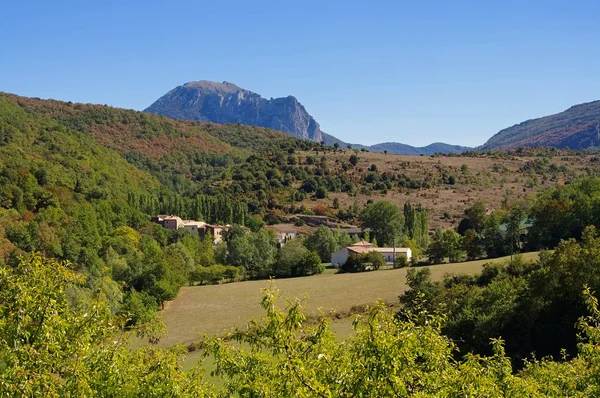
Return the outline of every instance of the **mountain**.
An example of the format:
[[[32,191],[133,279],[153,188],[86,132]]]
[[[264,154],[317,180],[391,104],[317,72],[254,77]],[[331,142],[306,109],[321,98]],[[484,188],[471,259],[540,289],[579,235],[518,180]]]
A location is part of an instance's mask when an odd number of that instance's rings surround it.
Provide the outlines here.
[[[501,149],[521,147],[528,147],[551,146],[559,148],[581,149],[600,145],[600,101],[595,101],[574,106],[561,113],[527,121],[502,130],[493,136],[482,146],[477,149]]]
[[[370,151],[377,152],[382,152],[386,151],[391,154],[410,155],[431,155],[437,153],[462,153],[473,148],[463,146],[453,145],[442,143],[433,143],[423,147],[414,147],[409,145],[393,142],[387,142],[385,143],[376,144],[368,147]]]
[[[293,136],[318,142],[323,141],[323,133],[315,120],[298,101],[295,97],[291,96],[268,100],[253,92],[243,89],[232,83],[226,82],[220,83],[202,80],[204,81],[189,82],[170,91],[151,105],[144,111],[170,117],[176,119],[208,121],[218,123],[237,123],[264,127],[285,132]]]
[[[216,123],[238,123],[244,125],[259,126],[282,131],[295,137],[318,142],[322,141],[327,145],[337,144],[344,149],[349,144],[320,130],[320,126],[295,97],[291,96],[267,100],[258,94],[242,88],[232,83],[225,81],[221,83],[202,80],[195,82],[188,82],[171,90],[147,108],[146,112],[163,115],[174,119],[208,121]],[[471,148],[438,143],[419,148],[399,143],[382,143],[370,147],[358,144],[352,144],[353,148],[382,152],[386,150],[391,154],[414,155],[440,153],[458,153]]]

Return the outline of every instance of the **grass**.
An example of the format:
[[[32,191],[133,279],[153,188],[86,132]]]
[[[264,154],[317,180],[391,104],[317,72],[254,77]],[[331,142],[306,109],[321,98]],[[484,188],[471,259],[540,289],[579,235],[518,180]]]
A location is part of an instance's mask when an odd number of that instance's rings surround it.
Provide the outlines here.
[[[169,302],[160,314],[169,334],[161,340],[160,345],[167,346],[177,343],[187,344],[199,340],[202,334],[220,334],[233,327],[242,327],[252,318],[260,317],[263,313],[259,305],[262,290],[270,282],[262,280],[207,286],[184,287],[174,301]],[[396,303],[399,295],[407,289],[406,280],[407,268],[352,274],[336,274],[329,272],[315,276],[276,280],[275,284],[281,291],[284,300],[303,299],[308,313],[316,313],[320,308],[326,311],[335,310],[341,312],[349,311],[352,306],[368,304],[381,300],[385,302]],[[480,273],[483,263],[508,261],[508,257],[495,259],[429,266],[433,280],[441,280],[445,274],[475,274]],[[537,259],[537,253],[528,253],[523,255],[524,260]],[[340,330],[350,330],[347,326],[340,326]],[[337,323],[343,320],[334,322],[334,328],[338,328]],[[280,304],[285,305],[283,299]]]
[[[208,286],[187,287],[181,290],[177,298],[168,304],[161,315],[167,327],[168,335],[159,344],[165,346],[177,343],[190,343],[198,340],[201,334],[219,334],[235,326],[242,327],[253,317],[258,317],[264,313],[258,304],[261,296],[260,290],[269,284],[263,280]],[[377,300],[395,303],[399,295],[407,289],[406,268],[355,274],[335,274],[335,269],[326,269],[324,274],[309,277],[277,280],[276,284],[285,299],[304,298],[308,313],[315,313],[318,308],[328,311],[334,309],[341,312],[350,310],[352,306],[370,304]],[[433,280],[440,280],[447,274],[478,274],[484,264],[490,262],[507,262],[509,257],[430,266]],[[331,322],[330,328],[340,340],[347,338],[354,332],[352,327],[353,317],[344,317]],[[183,369],[188,370],[197,365],[202,353],[195,351],[188,354],[181,364]],[[200,365],[208,375],[214,367],[214,358],[208,356]],[[535,260],[538,256],[538,252],[523,254],[523,260]],[[220,385],[223,379],[208,376],[208,381]]]

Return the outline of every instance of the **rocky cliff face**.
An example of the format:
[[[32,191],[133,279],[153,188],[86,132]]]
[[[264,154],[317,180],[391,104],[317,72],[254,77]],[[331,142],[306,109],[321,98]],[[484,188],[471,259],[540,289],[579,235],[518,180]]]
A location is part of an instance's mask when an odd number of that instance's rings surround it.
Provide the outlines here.
[[[255,93],[241,88],[234,84],[227,82],[220,83],[208,81],[188,82],[170,91],[151,105],[144,111],[178,119],[209,121],[217,123],[237,123],[265,127],[283,131],[294,136],[319,142],[323,140],[323,134],[318,124],[294,96],[268,100]]]

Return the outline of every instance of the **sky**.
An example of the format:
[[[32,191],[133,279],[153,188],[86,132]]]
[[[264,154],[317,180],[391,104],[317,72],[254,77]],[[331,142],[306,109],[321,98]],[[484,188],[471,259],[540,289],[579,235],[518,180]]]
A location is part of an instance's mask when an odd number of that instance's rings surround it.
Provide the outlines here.
[[[294,95],[320,124],[322,130],[347,142],[367,144],[395,141],[420,147],[436,141],[476,147],[503,128],[531,119],[563,111],[573,105],[600,99],[600,1],[509,1],[376,1],[172,1],[19,1],[5,1],[0,9],[0,90],[25,96],[101,104],[143,110],[167,91],[190,80],[230,81],[267,98]]]

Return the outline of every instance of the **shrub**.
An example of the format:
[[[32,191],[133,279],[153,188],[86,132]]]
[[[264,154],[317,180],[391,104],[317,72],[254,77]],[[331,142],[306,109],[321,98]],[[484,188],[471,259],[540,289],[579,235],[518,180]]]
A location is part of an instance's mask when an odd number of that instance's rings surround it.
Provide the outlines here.
[[[394,268],[402,268],[408,266],[409,264],[407,256],[403,254],[400,254],[396,256],[394,264]]]
[[[345,272],[361,272],[366,271],[377,270],[382,267],[386,264],[385,257],[381,253],[373,251],[374,252],[362,253],[361,254],[355,253],[351,254],[341,268]]]

